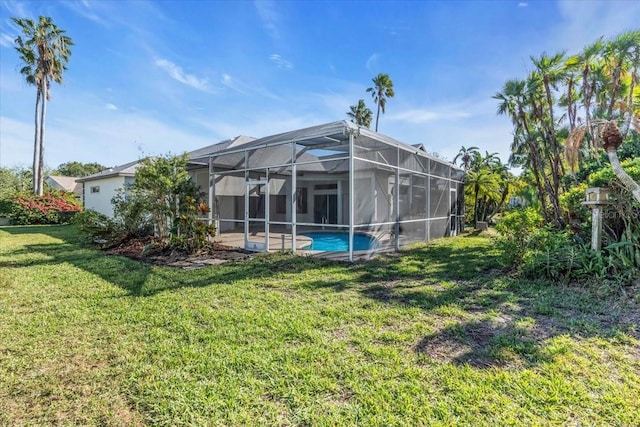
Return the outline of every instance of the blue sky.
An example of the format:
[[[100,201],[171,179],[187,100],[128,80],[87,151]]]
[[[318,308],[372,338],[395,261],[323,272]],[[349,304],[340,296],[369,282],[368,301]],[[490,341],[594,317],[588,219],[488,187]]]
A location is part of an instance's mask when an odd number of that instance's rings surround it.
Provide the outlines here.
[[[640,2],[630,1],[234,1],[187,0],[183,1],[22,1],[0,0],[0,166],[30,166],[32,153],[35,89],[26,85],[19,73],[19,60],[12,43],[18,31],[9,18],[48,16],[76,42],[63,86],[54,85],[47,115],[46,162],[50,168],[68,161],[97,162],[112,167],[147,155],[188,151],[242,134],[258,137],[346,118],[348,107],[363,98],[375,113],[375,105],[366,90],[375,74],[387,72],[393,80],[396,96],[388,101],[386,114],[380,118],[379,131],[407,143],[423,143],[427,149],[452,160],[462,144],[498,153],[507,161],[512,132],[508,118],[496,116],[496,101],[491,98],[509,78],[524,77],[531,68],[529,57],[561,50],[576,52],[600,36],[608,38],[640,25]]]

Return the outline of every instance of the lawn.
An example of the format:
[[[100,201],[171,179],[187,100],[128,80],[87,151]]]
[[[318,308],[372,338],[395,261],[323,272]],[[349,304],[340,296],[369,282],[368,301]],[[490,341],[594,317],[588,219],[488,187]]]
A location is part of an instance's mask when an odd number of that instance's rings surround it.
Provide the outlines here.
[[[640,340],[638,298],[631,295],[512,278],[498,267],[498,254],[488,237],[470,235],[436,241],[369,263],[346,264],[279,254],[258,256],[249,261],[188,271],[146,265],[126,258],[109,256],[80,244],[73,227],[8,227],[0,229],[0,425],[334,425],[637,425],[640,406]]]

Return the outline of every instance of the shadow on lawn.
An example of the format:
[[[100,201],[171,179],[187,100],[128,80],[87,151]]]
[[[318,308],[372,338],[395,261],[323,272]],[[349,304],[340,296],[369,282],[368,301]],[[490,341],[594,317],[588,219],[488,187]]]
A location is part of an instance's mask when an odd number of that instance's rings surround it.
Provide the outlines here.
[[[545,281],[532,281],[509,277],[500,270],[498,253],[489,246],[446,244],[427,245],[403,252],[402,256],[390,256],[350,267],[358,272],[350,281],[322,279],[306,284],[311,289],[327,288],[340,292],[348,289],[356,290],[362,295],[382,304],[420,309],[429,314],[435,331],[420,338],[413,349],[417,355],[454,364],[466,364],[479,368],[522,366],[534,365],[552,358],[544,343],[551,338],[566,335],[583,338],[593,337],[612,338],[624,334],[640,340],[640,333],[633,321],[638,315],[638,304],[628,304],[615,298],[599,298],[589,289],[561,286]],[[630,316],[623,316],[623,310],[635,313]]]
[[[41,233],[63,241],[63,243],[27,244],[24,249],[12,251],[12,259],[0,263],[0,267],[23,267],[69,263],[125,290],[130,294],[136,296],[150,296],[161,292],[188,287],[202,287],[216,284],[220,285],[231,284],[238,281],[269,277],[279,271],[293,271],[290,264],[283,259],[272,263],[268,259],[245,262],[232,262],[214,267],[188,271],[166,267],[158,267],[121,256],[108,255],[93,247],[83,244],[83,239],[69,226],[47,226],[37,227],[29,226],[27,227],[7,227],[2,230],[15,235]],[[34,259],[23,258],[20,256],[35,252],[45,256]]]
[[[175,289],[216,285],[229,285],[246,280],[258,281],[256,286],[270,286],[268,279],[260,284],[259,279],[278,278],[276,286],[340,292],[350,290],[381,304],[419,309],[430,314],[435,332],[417,338],[413,351],[418,355],[455,364],[467,364],[480,368],[537,364],[549,358],[544,342],[550,338],[565,334],[582,337],[598,336],[611,337],[622,331],[638,340],[640,331],[628,319],[637,318],[637,305],[633,306],[634,316],[621,316],[621,307],[614,302],[594,297],[588,290],[558,286],[545,282],[533,282],[506,277],[499,273],[498,253],[493,251],[488,241],[457,244],[465,238],[415,248],[363,263],[349,264],[315,258],[276,254],[260,256],[248,261],[234,262],[203,269],[188,271],[152,266],[120,256],[109,256],[97,250],[80,247],[78,236],[60,227],[43,227],[36,231],[61,239],[64,243],[29,245],[12,259],[0,265],[17,267],[44,264],[69,263],[120,287],[135,296],[148,296]],[[33,227],[13,227],[2,229],[13,234],[35,233]],[[46,258],[20,261],[20,253],[39,252]],[[298,273],[314,278],[300,284]]]

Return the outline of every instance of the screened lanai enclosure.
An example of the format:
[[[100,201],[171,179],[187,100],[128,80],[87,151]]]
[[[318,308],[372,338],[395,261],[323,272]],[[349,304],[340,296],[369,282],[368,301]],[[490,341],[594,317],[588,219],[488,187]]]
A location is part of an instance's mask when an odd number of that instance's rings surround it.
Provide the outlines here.
[[[193,174],[200,185],[209,189],[210,220],[216,221],[218,238],[253,251],[284,250],[298,251],[341,252],[350,260],[383,251],[396,250],[404,245],[457,234],[463,217],[463,170],[427,154],[421,146],[411,146],[347,121],[340,121],[231,145],[218,151],[192,159]]]

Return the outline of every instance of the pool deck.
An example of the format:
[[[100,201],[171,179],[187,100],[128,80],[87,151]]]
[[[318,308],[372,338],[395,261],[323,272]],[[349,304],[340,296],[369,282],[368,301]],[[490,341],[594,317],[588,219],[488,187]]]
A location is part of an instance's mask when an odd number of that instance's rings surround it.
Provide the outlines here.
[[[305,256],[315,256],[338,261],[345,261],[349,259],[348,251],[343,252],[323,251],[316,251],[307,249],[312,243],[312,238],[301,235],[296,235],[296,253]],[[269,252],[275,252],[285,250],[292,250],[292,245],[293,237],[291,233],[275,232],[277,233],[270,233],[269,244]],[[245,248],[244,232],[224,232],[214,238],[213,241],[233,248]],[[361,261],[368,260],[377,254],[390,251],[391,249],[383,247],[372,251],[353,251],[353,261]],[[258,242],[260,243],[264,242],[265,236],[263,232],[255,233],[250,236],[250,241]]]
[[[293,242],[293,237],[291,233],[270,233],[269,240],[269,251],[291,250],[293,249],[292,240]],[[244,233],[242,232],[226,232],[219,235],[215,236],[213,240],[218,243],[235,248],[245,248]],[[311,238],[299,235],[296,238],[296,250],[304,250],[310,246],[312,242]],[[250,241],[261,243],[265,241],[265,233],[262,232],[258,233],[250,234]]]

